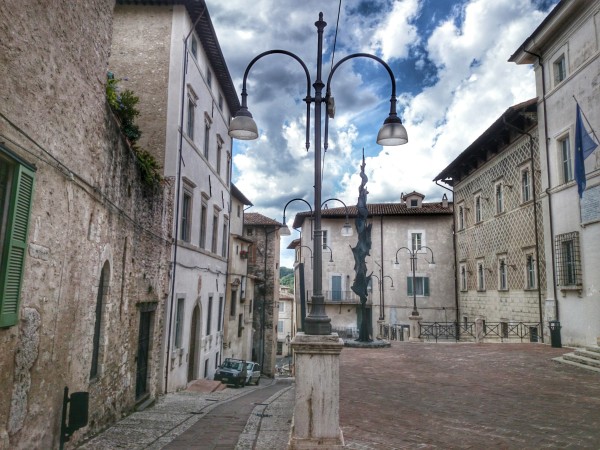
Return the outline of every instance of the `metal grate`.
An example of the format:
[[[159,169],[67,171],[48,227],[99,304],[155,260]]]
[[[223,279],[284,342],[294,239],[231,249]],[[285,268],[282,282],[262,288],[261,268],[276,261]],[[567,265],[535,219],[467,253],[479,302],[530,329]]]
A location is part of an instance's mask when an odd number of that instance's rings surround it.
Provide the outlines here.
[[[578,231],[557,235],[555,238],[556,266],[557,286],[580,286],[582,283],[579,238],[579,232]]]

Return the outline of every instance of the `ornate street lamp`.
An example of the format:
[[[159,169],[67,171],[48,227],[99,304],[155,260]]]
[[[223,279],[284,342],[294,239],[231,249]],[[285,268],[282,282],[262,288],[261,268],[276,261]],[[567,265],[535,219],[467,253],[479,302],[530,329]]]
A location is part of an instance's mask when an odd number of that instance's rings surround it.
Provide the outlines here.
[[[390,76],[392,87],[390,112],[378,134],[377,143],[384,146],[405,144],[408,140],[406,131],[396,112],[396,92],[394,75],[388,65],[381,59],[373,55],[362,53],[351,54],[338,62],[331,70],[327,83],[327,93],[324,98],[322,93],[325,86],[322,80],[323,31],[327,23],[323,21],[323,14],[319,12],[319,19],[315,24],[317,31],[318,39],[316,79],[312,85],[314,89],[314,96],[311,96],[311,78],[306,64],[294,53],[284,50],[269,50],[258,55],[248,64],[243,77],[241,97],[242,103],[240,109],[230,123],[229,135],[234,138],[244,140],[256,139],[258,135],[258,129],[247,106],[247,78],[250,70],[259,59],[272,54],[281,54],[289,56],[299,62],[305,72],[306,78],[307,93],[304,99],[306,103],[306,149],[310,147],[309,137],[310,123],[310,104],[314,103],[315,118],[314,123],[314,215],[315,219],[314,240],[314,259],[312,307],[305,323],[305,332],[309,335],[331,335],[331,320],[325,313],[324,297],[322,291],[322,245],[321,212],[321,161],[322,143],[321,139],[322,109],[324,103],[332,113],[333,98],[330,93],[330,83],[333,75],[338,67],[345,61],[358,57],[366,57],[377,61],[385,67]],[[329,114],[325,122],[327,128]]]
[[[413,302],[413,310],[411,314],[413,316],[419,316],[416,304],[416,290],[415,275],[417,263],[417,253],[422,249],[428,249],[431,253],[431,260],[432,261],[428,262],[430,268],[435,268],[435,263],[433,251],[429,247],[425,246],[420,246],[418,249],[412,250],[406,247],[400,247],[397,251],[395,256],[395,260],[393,264],[395,269],[400,269],[400,264],[398,260],[398,252],[403,249],[407,250],[411,262],[412,272],[412,280]]]

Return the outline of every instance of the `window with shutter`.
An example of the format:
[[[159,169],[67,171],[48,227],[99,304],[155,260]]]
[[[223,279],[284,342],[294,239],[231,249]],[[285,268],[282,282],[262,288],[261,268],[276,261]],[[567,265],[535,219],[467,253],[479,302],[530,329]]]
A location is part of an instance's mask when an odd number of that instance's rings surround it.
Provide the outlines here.
[[[15,159],[9,158],[0,153],[0,234],[0,327],[8,327],[17,324],[21,289],[27,244],[27,236],[34,188],[35,174],[33,170],[21,164]]]

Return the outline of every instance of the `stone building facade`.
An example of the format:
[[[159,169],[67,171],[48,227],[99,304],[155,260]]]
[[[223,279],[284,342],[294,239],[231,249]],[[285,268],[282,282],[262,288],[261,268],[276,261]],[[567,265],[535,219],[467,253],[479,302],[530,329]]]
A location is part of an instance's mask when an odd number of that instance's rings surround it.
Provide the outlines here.
[[[278,301],[280,287],[279,280],[280,254],[280,229],[282,224],[259,213],[246,213],[244,217],[244,236],[253,241],[248,254],[248,274],[255,277],[255,284],[253,310],[253,336],[252,359],[261,365],[263,373],[268,376],[274,376],[275,370],[277,343]]]
[[[543,214],[544,250],[547,275],[545,279],[545,298],[547,317],[560,320],[563,345],[579,346],[597,344],[600,340],[600,294],[598,270],[600,262],[600,151],[598,147],[583,161],[582,178],[587,183],[580,198],[578,194],[576,154],[577,103],[581,109],[583,126],[588,133],[594,131],[592,138],[598,145],[600,122],[600,0],[562,0],[510,58],[511,63],[532,64],[535,70],[541,165],[541,197]]]
[[[367,260],[368,274],[373,274],[367,304],[367,313],[372,336],[378,336],[378,322],[399,325],[409,325],[408,317],[412,314],[416,294],[417,309],[425,322],[440,321],[454,321],[456,316],[454,288],[454,262],[452,240],[452,202],[423,202],[424,195],[415,192],[402,196],[399,203],[377,203],[367,204],[371,226],[371,253]],[[360,319],[359,298],[350,290],[355,277],[354,258],[351,248],[355,246],[358,238],[356,233],[349,237],[342,236],[341,231],[347,220],[354,230],[354,219],[357,214],[356,206],[349,206],[347,211],[345,207],[327,208],[322,209],[322,228],[324,232],[323,275],[322,283],[325,299],[325,309],[334,330],[346,334],[356,330]],[[296,308],[302,312],[302,295],[307,303],[304,309],[309,314],[313,282],[311,212],[297,213],[292,228],[302,230],[300,240],[293,245],[296,250],[295,279],[304,281],[304,294],[300,285],[296,285]],[[412,291],[413,277],[410,255],[407,249],[416,250],[417,264],[415,271],[416,291]],[[431,253],[423,247],[429,247],[434,253],[435,268],[430,268]]]
[[[223,322],[223,358],[229,357],[247,360],[252,360],[253,330],[253,310],[255,290],[254,286],[256,277],[248,272],[248,259],[250,248],[255,242],[248,237],[244,236],[244,208],[253,205],[233,183],[231,189],[232,210],[230,216],[230,251],[228,267],[227,284]]]
[[[144,131],[140,144],[154,155],[164,168],[164,175],[172,184],[173,215],[168,222],[174,238],[170,260],[173,264],[171,289],[165,319],[163,375],[162,390],[168,392],[185,388],[189,382],[199,378],[211,379],[222,357],[224,304],[227,287],[227,260],[229,253],[229,224],[231,212],[230,190],[232,142],[228,135],[229,118],[240,106],[204,1],[184,0],[170,2],[118,0],[114,12],[114,36],[109,68],[121,79],[124,86],[133,90],[140,98],[139,122]]]
[[[71,445],[129,413],[140,402],[156,398],[160,375],[164,306],[168,293],[168,229],[164,224],[171,207],[160,188],[152,189],[143,184],[137,158],[121,132],[106,100],[106,72],[112,28],[113,1],[59,2],[52,5],[8,0],[0,4],[0,86],[4,95],[0,109],[0,185],[2,204],[0,334],[0,448],[58,448],[65,386],[72,392],[89,392],[89,424],[71,436]]]
[[[434,179],[452,186],[454,193],[456,233],[456,259],[460,322],[473,322],[477,317],[489,322],[512,324],[522,322],[532,324],[539,336],[544,320],[543,299],[545,295],[545,272],[542,218],[539,196],[541,187],[536,105],[536,98],[510,108]]]

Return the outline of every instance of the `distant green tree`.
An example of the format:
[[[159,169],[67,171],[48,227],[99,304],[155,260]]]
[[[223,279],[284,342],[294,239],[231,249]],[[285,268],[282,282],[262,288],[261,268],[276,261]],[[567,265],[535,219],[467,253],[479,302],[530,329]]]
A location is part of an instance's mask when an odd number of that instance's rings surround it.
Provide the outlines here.
[[[283,286],[287,286],[291,288],[295,287],[294,286],[294,270],[289,268],[284,267],[280,267],[280,285]]]

